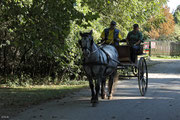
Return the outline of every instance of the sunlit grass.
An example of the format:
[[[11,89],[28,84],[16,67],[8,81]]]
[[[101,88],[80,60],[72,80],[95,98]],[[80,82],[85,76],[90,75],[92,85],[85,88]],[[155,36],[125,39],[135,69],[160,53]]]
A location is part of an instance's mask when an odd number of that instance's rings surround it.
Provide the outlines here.
[[[9,87],[5,85],[0,85],[0,109],[0,113],[9,114],[13,112],[18,111],[22,108],[25,108],[34,105],[40,104],[50,100],[59,99],[63,98],[69,95],[74,92],[76,92],[88,86],[88,83],[86,82],[82,82],[82,80],[80,85],[77,85],[79,83],[76,83],[76,85],[43,85],[28,86],[24,87],[20,86],[21,87]]]
[[[151,59],[180,59],[180,56],[152,56]]]

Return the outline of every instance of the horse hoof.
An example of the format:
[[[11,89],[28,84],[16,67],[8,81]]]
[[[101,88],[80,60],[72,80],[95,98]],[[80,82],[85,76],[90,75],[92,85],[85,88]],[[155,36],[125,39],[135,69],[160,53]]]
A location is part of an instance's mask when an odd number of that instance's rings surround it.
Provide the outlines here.
[[[97,103],[98,105],[99,101],[98,99],[94,99],[93,103]]]
[[[102,95],[101,98],[104,99],[106,98],[106,95]]]
[[[91,99],[91,103],[94,103],[96,101],[93,99]]]
[[[108,96],[108,99],[111,100],[112,100],[112,96]]]

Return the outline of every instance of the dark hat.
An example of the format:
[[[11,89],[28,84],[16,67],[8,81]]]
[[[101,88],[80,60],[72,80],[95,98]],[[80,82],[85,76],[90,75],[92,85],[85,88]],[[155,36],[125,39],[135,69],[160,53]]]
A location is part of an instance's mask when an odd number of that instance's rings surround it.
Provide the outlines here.
[[[116,25],[116,22],[115,21],[111,21],[111,25]]]
[[[139,27],[139,25],[138,24],[134,24],[133,27],[135,29]]]

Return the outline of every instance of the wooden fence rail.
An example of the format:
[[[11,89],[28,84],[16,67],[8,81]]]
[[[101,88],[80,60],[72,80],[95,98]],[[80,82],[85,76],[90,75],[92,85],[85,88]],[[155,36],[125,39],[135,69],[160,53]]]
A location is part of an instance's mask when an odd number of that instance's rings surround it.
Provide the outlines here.
[[[152,55],[156,56],[160,55],[175,56],[180,56],[180,42],[163,41],[152,41],[150,42],[151,46],[151,50],[150,48],[151,54]]]

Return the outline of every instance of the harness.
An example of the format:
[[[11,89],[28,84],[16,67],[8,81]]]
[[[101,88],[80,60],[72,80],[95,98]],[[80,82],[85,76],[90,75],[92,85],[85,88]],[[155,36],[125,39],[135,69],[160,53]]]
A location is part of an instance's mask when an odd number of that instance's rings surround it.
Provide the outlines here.
[[[109,61],[111,60],[116,62],[119,63],[121,63],[119,61],[112,59],[109,55],[102,47],[98,47],[98,49],[92,52],[91,51],[91,55],[98,51],[99,49],[103,51],[107,57],[107,63],[95,62],[85,62],[85,58],[83,61],[83,66],[87,66],[90,67],[90,70],[93,77],[95,76],[95,75],[92,68],[94,65],[102,65],[106,67],[104,73],[102,74],[105,74],[108,68],[116,68],[116,67],[109,65]],[[113,70],[112,73],[114,72]]]

